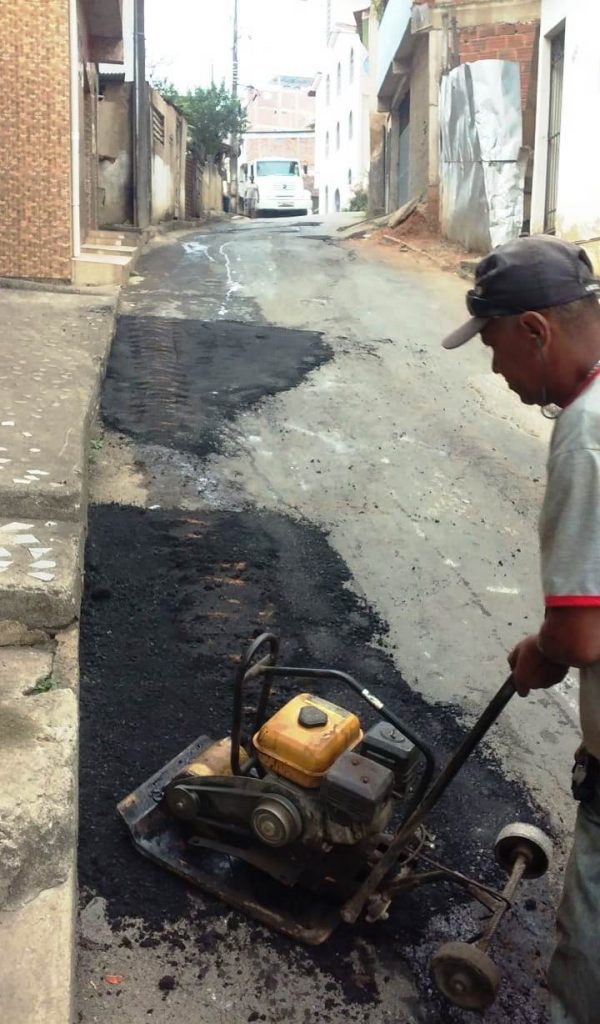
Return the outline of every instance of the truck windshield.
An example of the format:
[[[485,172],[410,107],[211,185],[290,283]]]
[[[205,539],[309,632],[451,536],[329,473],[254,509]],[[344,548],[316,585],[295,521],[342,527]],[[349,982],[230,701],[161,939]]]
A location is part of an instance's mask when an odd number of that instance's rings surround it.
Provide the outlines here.
[[[257,177],[274,175],[283,176],[300,176],[300,169],[297,161],[279,160],[264,160],[257,162]]]

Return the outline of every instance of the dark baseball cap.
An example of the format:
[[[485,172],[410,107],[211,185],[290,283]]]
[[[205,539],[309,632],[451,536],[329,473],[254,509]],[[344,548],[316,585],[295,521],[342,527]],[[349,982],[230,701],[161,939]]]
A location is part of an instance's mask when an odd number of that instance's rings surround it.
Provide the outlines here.
[[[491,319],[568,304],[593,294],[600,294],[600,281],[595,278],[591,262],[584,249],[573,243],[544,234],[515,239],[498,247],[480,261],[475,271],[475,286],[467,293],[466,304],[472,318],[446,337],[441,344],[448,349],[457,348],[478,334]]]

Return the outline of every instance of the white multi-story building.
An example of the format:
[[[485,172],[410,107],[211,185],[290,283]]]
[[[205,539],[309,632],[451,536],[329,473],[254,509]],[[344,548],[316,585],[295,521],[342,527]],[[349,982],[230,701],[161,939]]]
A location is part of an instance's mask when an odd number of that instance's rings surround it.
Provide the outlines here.
[[[314,81],[312,91],[316,97],[315,128],[315,185],[319,192],[319,214],[339,212],[347,208],[357,188],[367,188],[370,157],[369,148],[369,99],[368,54],[360,39],[355,24],[337,22],[329,32],[322,70]]]

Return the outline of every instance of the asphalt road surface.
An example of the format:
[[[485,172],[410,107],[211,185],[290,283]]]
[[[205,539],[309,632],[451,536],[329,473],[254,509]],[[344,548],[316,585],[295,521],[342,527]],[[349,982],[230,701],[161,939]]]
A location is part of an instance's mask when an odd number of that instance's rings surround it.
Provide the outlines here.
[[[225,735],[229,727],[232,670],[244,643],[266,627],[281,634],[286,660],[350,670],[429,741],[442,763],[506,676],[506,650],[537,625],[541,609],[535,526],[542,491],[548,427],[536,411],[524,409],[491,372],[481,344],[453,354],[440,350],[439,338],[463,316],[464,281],[362,243],[341,243],[335,218],[221,223],[154,242],[125,292],[102,400],[102,420],[92,454],[92,493],[82,631],[79,1018],[82,1024],[155,1022],[337,1024],[345,1021],[450,1024],[470,1019],[437,996],[429,978],[428,957],[443,941],[476,935],[482,916],[462,894],[443,886],[419,891],[395,903],[389,921],[338,930],[325,946],[311,950],[282,939],[140,858],[116,817],[115,803],[200,734]],[[512,819],[540,823],[554,837],[556,856],[550,875],[522,887],[515,912],[501,928],[492,953],[505,975],[497,1002],[484,1018],[495,1024],[547,1022],[544,970],[552,943],[553,916],[574,812],[568,793],[570,755],[577,742],[575,680],[526,702],[516,699],[430,819],[438,857],[497,886],[502,880],[491,855],[495,834]],[[347,693],[327,691],[336,700],[348,704]]]

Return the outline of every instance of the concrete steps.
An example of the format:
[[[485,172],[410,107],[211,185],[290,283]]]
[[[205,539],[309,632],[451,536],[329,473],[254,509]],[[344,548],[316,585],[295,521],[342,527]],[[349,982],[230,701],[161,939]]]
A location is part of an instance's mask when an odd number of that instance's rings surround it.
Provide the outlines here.
[[[88,233],[79,256],[73,260],[73,283],[80,286],[101,285],[121,285],[127,282],[146,237],[143,232],[101,229],[97,229]]]
[[[86,238],[86,243],[107,244],[111,246],[117,245],[118,246],[124,245],[136,248],[145,241],[145,236],[144,232],[131,230],[132,231],[113,229],[96,229],[89,232]]]
[[[119,285],[127,283],[132,267],[132,256],[115,251],[109,254],[105,252],[91,252],[83,250],[79,256],[73,259],[72,280],[75,285]]]
[[[122,255],[134,258],[138,251],[137,247],[122,244],[116,245],[110,245],[106,243],[96,243],[86,242],[82,247],[82,252],[100,255]]]

